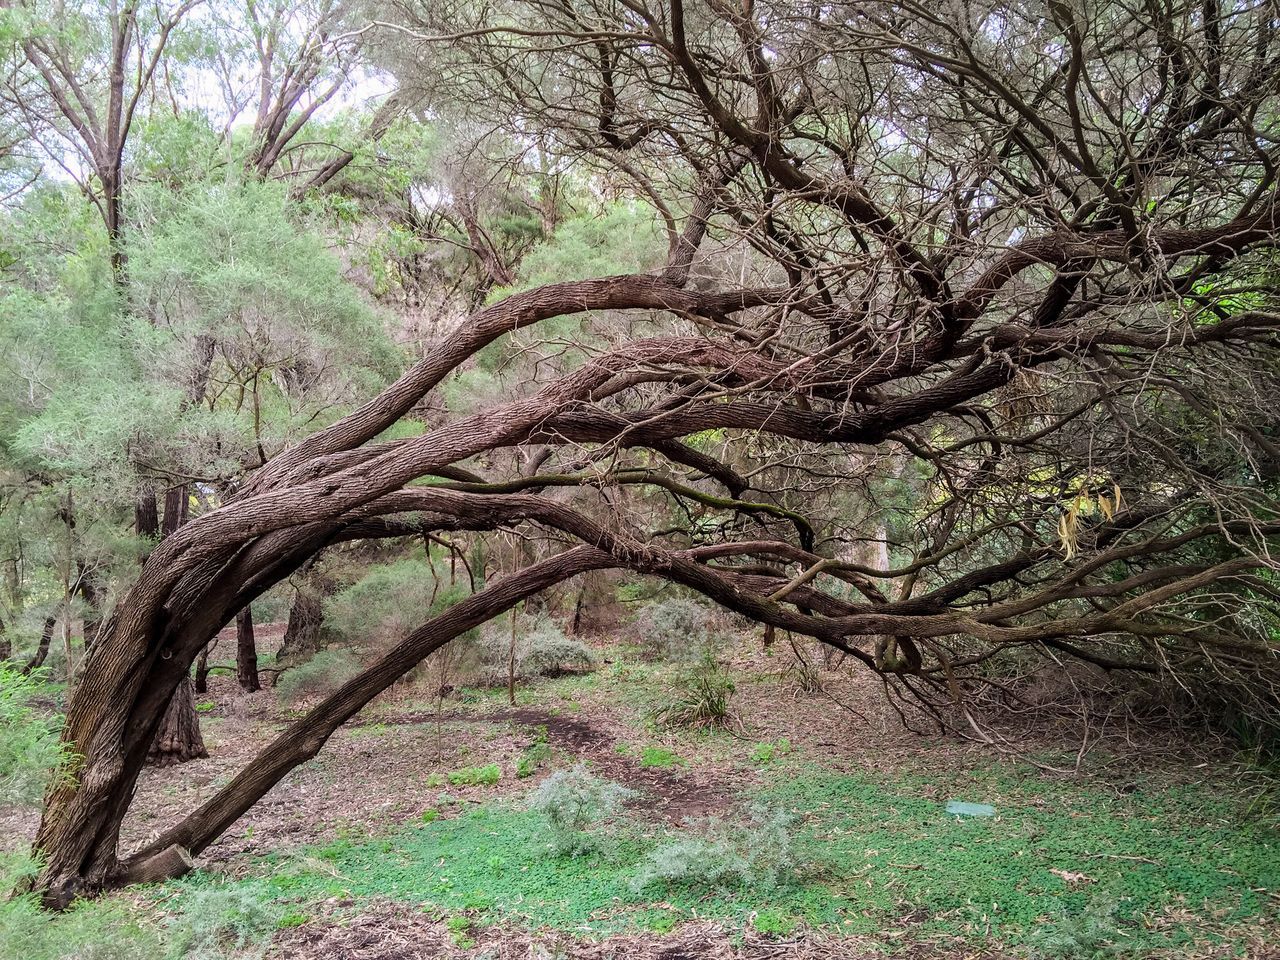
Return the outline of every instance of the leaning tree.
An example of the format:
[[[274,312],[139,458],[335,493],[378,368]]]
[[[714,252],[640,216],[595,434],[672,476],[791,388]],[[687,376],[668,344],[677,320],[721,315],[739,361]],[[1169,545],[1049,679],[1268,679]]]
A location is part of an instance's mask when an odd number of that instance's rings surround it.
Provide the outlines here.
[[[1268,549],[1280,526],[1273,495],[1280,458],[1276,403],[1277,88],[1280,54],[1274,3],[1159,0],[1139,7],[1077,0],[829,4],[540,0],[479,5],[406,0],[363,28],[418,109],[451,108],[654,208],[670,242],[666,262],[647,272],[544,284],[511,294],[469,315],[379,396],[245,475],[232,496],[162,540],[101,628],[67,712],[64,738],[75,760],[50,789],[35,845],[45,865],[37,883],[51,905],[116,884],[179,872],[292,768],[316,754],[335,729],[435,649],[527,598],[586,571],[617,567],[679,584],[759,623],[818,639],[935,709],[963,706],[1002,656],[1039,656],[1266,699],[1277,676],[1269,610],[1276,596]],[[204,805],[124,857],[119,829],[166,702],[208,640],[256,597],[334,544],[435,530],[536,529],[557,546],[426,621],[280,735]],[[849,553],[864,532],[850,506],[884,468],[916,484],[912,544],[896,543],[897,566],[868,563]],[[550,324],[545,360],[478,409],[450,409],[433,400],[459,375]],[[677,507],[699,522],[675,523],[653,503]]]

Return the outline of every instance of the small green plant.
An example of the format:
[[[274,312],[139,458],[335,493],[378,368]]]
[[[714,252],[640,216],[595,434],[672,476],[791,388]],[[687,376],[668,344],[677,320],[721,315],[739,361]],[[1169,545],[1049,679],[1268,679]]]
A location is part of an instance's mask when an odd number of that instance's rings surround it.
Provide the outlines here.
[[[1128,952],[1123,942],[1125,935],[1118,927],[1115,917],[1116,906],[1094,904],[1081,913],[1071,916],[1064,914],[1058,922],[1043,927],[1031,938],[1032,954],[1038,960],[1103,960]]]
[[[602,834],[587,832],[606,825],[618,816],[625,801],[634,796],[634,792],[617,784],[592,776],[581,764],[568,771],[560,771],[546,778],[530,798],[530,807],[546,816],[551,828],[552,848],[559,856],[577,856],[602,850],[606,847]]]
[[[753,917],[752,924],[757,932],[770,936],[781,937],[791,934],[798,925],[798,920],[793,916],[774,910],[760,910]]]
[[[684,763],[675,752],[665,747],[657,746],[646,746],[641,750],[640,767],[650,768],[669,769]]]
[[[431,823],[440,818],[440,811],[435,808],[428,808],[421,813],[420,818],[422,823],[427,824]]]
[[[751,761],[758,765],[765,765],[772,762],[778,757],[785,755],[791,751],[789,739],[783,738],[773,742],[758,743],[754,746],[751,756]]]
[[[277,924],[277,929],[288,929],[302,926],[309,922],[311,918],[308,914],[297,911],[290,911],[281,916]]]
[[[60,720],[33,706],[33,702],[45,686],[45,674],[41,671],[24,674],[0,663],[0,806],[38,804],[50,775],[66,758],[59,740]]]
[[[448,779],[449,783],[456,786],[495,785],[501,780],[501,767],[494,762],[486,765],[462,768],[448,773]]]
[[[516,778],[523,779],[532,776],[541,765],[551,758],[552,750],[548,742],[548,732],[545,724],[539,726],[534,742],[525,749],[517,761],[516,768]]]
[[[658,727],[694,727],[713,728],[727,726],[731,721],[730,700],[736,689],[733,679],[720,665],[711,651],[707,650],[696,666],[680,681],[674,694],[651,710],[650,718]]]
[[[470,935],[472,923],[468,917],[460,915],[453,915],[446,918],[446,926],[455,945],[463,949],[469,949],[475,945],[475,941]]]
[[[216,704],[211,701],[206,701],[195,704],[195,709],[197,713],[203,714],[211,712],[216,708]]]

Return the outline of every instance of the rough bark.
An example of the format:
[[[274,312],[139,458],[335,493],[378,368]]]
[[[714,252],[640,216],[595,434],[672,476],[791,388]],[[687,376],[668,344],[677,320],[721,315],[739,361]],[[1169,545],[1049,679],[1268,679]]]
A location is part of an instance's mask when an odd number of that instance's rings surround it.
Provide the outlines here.
[[[173,765],[209,756],[203,741],[195,708],[193,685],[189,679],[182,679],[169,702],[147,758],[149,764],[162,767]]]
[[[200,729],[199,716],[195,709],[194,688],[188,674],[185,672],[167,705],[155,737],[147,753],[146,762],[152,765],[166,767],[208,756]],[[186,484],[178,484],[166,490],[161,536],[162,540],[169,538],[187,522],[189,507],[189,492]]]
[[[255,692],[261,689],[258,674],[258,664],[251,607],[247,606],[236,615],[237,645],[236,668],[238,681],[242,689],[248,692]]]
[[[323,624],[323,579],[316,577],[298,578],[286,628],[277,658],[277,665],[281,671],[309,660],[318,651],[320,634]],[[280,673],[273,674],[272,686],[278,681]]]

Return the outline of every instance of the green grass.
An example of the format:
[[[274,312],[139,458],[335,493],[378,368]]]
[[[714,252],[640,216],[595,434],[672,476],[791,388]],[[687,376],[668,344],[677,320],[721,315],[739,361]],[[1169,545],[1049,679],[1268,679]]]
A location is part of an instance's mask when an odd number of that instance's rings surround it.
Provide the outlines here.
[[[642,748],[639,761],[641,767],[648,768],[669,769],[679,765],[683,765],[684,761],[672,750],[666,747],[650,745]]]
[[[324,898],[384,898],[426,905],[450,914],[464,911],[479,924],[508,921],[593,935],[638,928],[662,931],[694,915],[780,935],[804,925],[854,933],[879,934],[912,915],[914,937],[997,938],[1008,945],[1030,947],[1060,927],[1065,934],[1081,916],[1106,916],[1121,944],[1137,949],[1174,948],[1219,937],[1234,923],[1276,913],[1268,892],[1280,888],[1280,847],[1275,836],[1240,821],[1235,797],[1196,787],[1151,788],[1127,795],[1057,783],[995,766],[950,778],[945,794],[921,775],[882,781],[818,771],[777,784],[764,792],[765,799],[806,817],[795,839],[803,865],[800,881],[766,893],[674,889],[637,891],[632,881],[640,864],[666,837],[633,825],[602,855],[559,857],[549,855],[546,822],[539,814],[499,801],[454,818],[422,823],[380,839],[344,838],[298,858],[269,860],[259,865],[269,890],[295,910]],[[947,798],[990,802],[998,808],[994,819],[957,819],[942,812]],[[1202,918],[1196,926],[1160,922],[1163,911],[1183,906]],[[1070,883],[1054,870],[1087,875],[1089,883]]]

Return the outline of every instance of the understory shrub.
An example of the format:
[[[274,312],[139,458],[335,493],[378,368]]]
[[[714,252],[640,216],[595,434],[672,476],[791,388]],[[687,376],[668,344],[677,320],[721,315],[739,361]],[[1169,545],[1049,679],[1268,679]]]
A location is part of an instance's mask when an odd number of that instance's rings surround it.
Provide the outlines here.
[[[0,663],[0,806],[38,804],[50,775],[63,759],[63,749],[59,742],[60,720],[35,707],[32,702],[44,687],[45,675],[41,670],[27,675]]]
[[[594,777],[580,764],[568,771],[559,771],[547,777],[533,794],[529,802],[530,808],[543,814],[550,825],[553,851],[560,856],[577,856],[606,850],[609,842],[607,833],[603,832],[620,814],[624,802],[635,795],[633,791],[613,782]]]
[[[569,673],[587,672],[595,668],[595,656],[587,645],[566,635],[556,622],[545,616],[517,618],[515,630],[515,675],[517,679],[560,676]],[[494,622],[486,633],[483,654],[486,683],[501,683],[507,680],[511,653],[510,626]]]
[[[797,875],[798,864],[793,835],[796,818],[786,811],[762,803],[750,807],[744,820],[733,822],[718,817],[708,818],[695,827],[695,835],[675,838],[654,849],[638,870],[634,883],[636,892],[655,886],[705,888],[723,892],[734,889],[776,889],[793,883]]]
[[[275,688],[278,696],[283,703],[294,704],[312,697],[327,695],[361,672],[361,665],[355,655],[349,651],[340,649],[329,649],[318,652],[308,661],[288,669],[281,674]]]
[[[257,883],[198,889],[185,900],[181,914],[170,921],[171,956],[192,958],[196,960],[219,960],[233,951],[238,956],[249,954],[259,956],[264,953],[268,941],[284,915],[284,908],[276,902],[265,885]]]
[[[645,606],[637,616],[634,627],[642,649],[648,659],[675,660],[700,660],[709,648],[714,648],[719,639],[713,632],[710,612],[708,608],[690,599],[676,597],[656,601]]]
[[[29,858],[19,855],[0,855],[0,960],[152,960],[165,954],[158,932],[139,923],[123,906],[108,899],[78,901],[65,911],[53,915],[44,909],[34,894],[10,897],[9,892],[16,884],[36,873],[37,864]]]
[[[678,681],[671,695],[656,705],[649,714],[652,722],[661,727],[699,727],[710,728],[727,726],[731,719],[730,700],[736,689],[732,676],[719,663],[708,648],[697,663]]]

